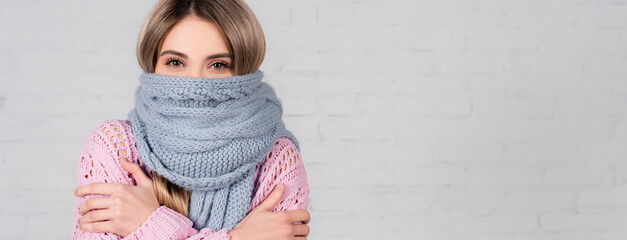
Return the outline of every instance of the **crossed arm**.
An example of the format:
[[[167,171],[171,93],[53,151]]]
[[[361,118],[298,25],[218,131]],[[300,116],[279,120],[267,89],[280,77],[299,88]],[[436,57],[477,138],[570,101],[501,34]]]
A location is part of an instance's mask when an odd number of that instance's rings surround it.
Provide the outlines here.
[[[298,215],[302,222],[295,221],[295,229],[301,232],[306,230],[305,237],[310,229],[304,224],[297,227],[298,223],[308,223],[310,215],[306,211],[309,194],[309,190],[303,164],[299,154],[293,143],[286,138],[281,138],[276,141],[274,147],[258,166],[258,170],[255,175],[253,196],[248,215],[237,227],[230,232],[225,229],[212,229],[206,228],[198,230],[193,228],[191,220],[177,212],[165,206],[159,206],[146,217],[144,221],[127,235],[123,236],[111,232],[101,231],[85,231],[79,227],[79,219],[84,216],[87,203],[95,202],[87,199],[111,197],[106,191],[99,192],[95,190],[93,183],[107,183],[102,185],[124,185],[125,187],[137,189],[148,177],[142,180],[141,174],[150,173],[141,162],[135,150],[130,128],[128,121],[118,120],[109,120],[99,125],[83,143],[77,163],[77,182],[79,189],[88,194],[77,195],[74,211],[74,220],[73,239],[203,239],[207,240],[232,239],[254,228],[242,226],[254,226],[256,221],[272,219],[285,221],[296,220],[289,217]],[[282,191],[273,191],[278,184],[284,186]],[[293,212],[293,215],[280,213]],[[303,236],[295,239],[304,239]]]

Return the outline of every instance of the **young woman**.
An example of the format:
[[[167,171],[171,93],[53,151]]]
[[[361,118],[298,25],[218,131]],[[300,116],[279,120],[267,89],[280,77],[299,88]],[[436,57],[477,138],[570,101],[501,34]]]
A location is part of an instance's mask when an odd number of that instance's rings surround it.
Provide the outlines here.
[[[96,127],[83,144],[77,164],[77,183],[73,239],[307,239],[310,218],[307,209],[309,189],[296,138],[285,127],[281,120],[282,108],[272,88],[261,80],[264,74],[258,70],[264,58],[265,42],[262,30],[255,16],[242,0],[162,0],[156,4],[143,26],[138,39],[137,56],[143,71],[136,94],[136,103],[127,120],[108,120]]]

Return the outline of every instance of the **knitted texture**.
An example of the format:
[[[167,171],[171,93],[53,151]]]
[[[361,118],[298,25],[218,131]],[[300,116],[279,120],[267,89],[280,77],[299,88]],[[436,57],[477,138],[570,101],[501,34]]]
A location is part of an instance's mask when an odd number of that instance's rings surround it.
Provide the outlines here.
[[[252,197],[253,181],[256,165],[272,147],[275,140],[280,137],[288,137],[298,149],[297,139],[285,127],[281,119],[282,109],[280,102],[271,86],[262,81],[263,74],[260,70],[249,74],[223,78],[207,78],[181,77],[148,73],[143,73],[140,77],[140,85],[137,90],[135,108],[128,114],[138,151],[147,167],[176,184],[190,190],[189,215],[196,229],[208,227],[214,229],[225,227],[230,230],[245,217]]]
[[[95,182],[116,183],[121,183],[129,185],[137,185],[129,173],[124,170],[119,163],[120,159],[124,158],[131,162],[136,163],[151,177],[151,171],[143,162],[137,151],[135,140],[132,135],[130,121],[126,120],[108,120],[97,126],[83,143],[77,163],[77,185],[80,186]],[[253,184],[253,196],[248,212],[259,205],[271,192],[280,181],[285,186],[283,198],[272,211],[307,209],[309,193],[306,173],[297,148],[289,139],[281,137],[277,139],[271,149],[256,166]],[[106,195],[93,194],[76,197],[72,239],[115,239],[134,240],[171,239],[220,240],[229,238],[226,228],[218,229],[205,228],[198,230],[192,227],[193,222],[188,218],[165,206],[159,207],[136,229],[129,235],[123,238],[118,235],[110,233],[102,233],[84,232],[79,229],[78,222],[80,217],[78,207],[88,199],[94,197],[106,197]]]

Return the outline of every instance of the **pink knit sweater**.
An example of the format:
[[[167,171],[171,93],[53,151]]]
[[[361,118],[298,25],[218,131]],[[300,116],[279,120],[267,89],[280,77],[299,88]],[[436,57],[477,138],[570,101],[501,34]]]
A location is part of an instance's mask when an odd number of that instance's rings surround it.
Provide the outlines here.
[[[151,173],[142,162],[137,151],[129,120],[107,120],[98,126],[83,143],[77,165],[77,185],[80,186],[95,182],[118,183],[137,185],[131,175],[122,168],[119,162],[120,158],[126,158],[131,162],[138,163],[143,170],[151,177]],[[295,146],[289,139],[283,137],[276,140],[274,147],[257,166],[257,170],[254,178],[253,197],[250,206],[249,211],[253,209],[266,199],[278,182],[282,182],[284,186],[284,197],[272,211],[306,209],[308,204],[309,190],[304,167],[298,151]],[[229,239],[226,228],[220,229],[212,229],[206,228],[199,230],[193,229],[191,220],[166,206],[160,206],[135,230],[129,235],[123,238],[117,234],[84,232],[80,230],[78,226],[79,212],[78,207],[90,197],[106,197],[106,195],[92,194],[75,198],[73,239],[126,239],[130,240],[151,239],[175,239],[214,240]]]

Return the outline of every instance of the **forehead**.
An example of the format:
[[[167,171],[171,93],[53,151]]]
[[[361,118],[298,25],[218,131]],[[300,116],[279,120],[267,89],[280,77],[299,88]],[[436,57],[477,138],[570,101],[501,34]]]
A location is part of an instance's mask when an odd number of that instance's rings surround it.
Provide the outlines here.
[[[159,53],[166,50],[175,50],[186,54],[191,58],[197,57],[204,58],[208,55],[220,53],[228,53],[226,42],[219,27],[215,24],[195,16],[190,15],[177,22],[165,37]]]

